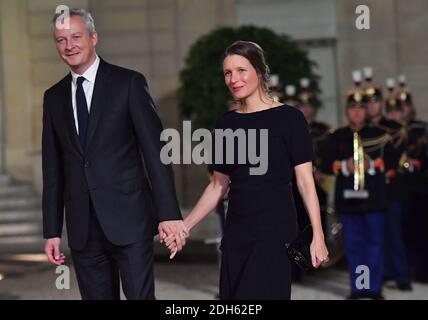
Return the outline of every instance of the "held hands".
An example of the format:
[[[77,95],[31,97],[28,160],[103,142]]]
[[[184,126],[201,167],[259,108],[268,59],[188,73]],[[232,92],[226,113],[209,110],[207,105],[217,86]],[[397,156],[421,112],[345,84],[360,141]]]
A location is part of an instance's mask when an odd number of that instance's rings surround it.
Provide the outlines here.
[[[186,240],[189,236],[189,231],[182,220],[173,220],[169,221],[164,221],[159,224],[158,228],[160,237],[160,243],[164,243],[170,252],[170,259],[173,259],[178,252],[180,252],[185,245],[186,244]]]
[[[329,254],[326,246],[323,237],[318,237],[314,235],[312,242],[310,246],[310,250],[312,262],[312,264],[314,268],[318,268],[323,262],[327,262],[328,260],[328,254]]]

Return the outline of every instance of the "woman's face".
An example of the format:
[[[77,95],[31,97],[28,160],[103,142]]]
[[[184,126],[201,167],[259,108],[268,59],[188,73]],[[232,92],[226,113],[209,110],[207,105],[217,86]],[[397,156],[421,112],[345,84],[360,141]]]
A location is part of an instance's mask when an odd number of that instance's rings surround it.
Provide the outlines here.
[[[260,84],[259,76],[254,68],[249,61],[245,57],[238,55],[228,55],[223,62],[223,70],[224,74],[225,82],[231,93],[236,100],[244,99],[256,93],[259,88]]]

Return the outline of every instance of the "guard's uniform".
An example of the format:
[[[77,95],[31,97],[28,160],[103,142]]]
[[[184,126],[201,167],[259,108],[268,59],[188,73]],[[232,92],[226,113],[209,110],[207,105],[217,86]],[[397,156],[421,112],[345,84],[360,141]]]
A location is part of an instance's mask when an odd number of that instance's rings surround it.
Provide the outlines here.
[[[387,202],[386,195],[385,172],[394,167],[394,163],[390,162],[392,150],[388,133],[384,129],[371,125],[366,125],[357,131],[348,126],[337,129],[329,138],[327,144],[321,167],[326,174],[336,174],[335,199],[336,210],[340,215],[343,226],[344,241],[351,281],[351,298],[370,297],[375,299],[382,298],[381,294],[383,273],[383,244],[384,214]],[[367,164],[364,168],[364,188],[368,193],[367,198],[356,199],[350,194],[355,186],[355,173],[349,171],[346,164],[347,160],[354,157],[355,141],[354,131],[358,133],[363,149]],[[365,107],[359,91],[353,91],[348,94],[347,101],[347,107]],[[361,272],[369,271],[370,283],[359,283],[357,279]]]
[[[312,138],[313,143],[313,147],[315,154],[315,159],[313,163],[314,169],[316,176],[315,182],[319,201],[321,208],[325,208],[327,205],[327,194],[321,187],[318,180],[317,181],[320,166],[321,164],[322,158],[327,140],[328,137],[331,133],[331,128],[326,124],[321,122],[317,122],[313,121],[309,126],[310,134]]]
[[[407,139],[405,156],[402,161],[408,197],[406,203],[405,226],[405,237],[409,260],[415,280],[426,282],[428,281],[428,211],[426,203],[428,196],[428,180],[427,176],[428,164],[427,129],[428,125],[421,121],[413,120],[406,124]]]
[[[327,124],[307,118],[307,120],[315,156],[313,163],[314,176],[316,189],[321,209],[325,209],[327,205],[327,195],[320,185],[319,182],[320,173],[319,168],[324,146],[330,133],[330,128]],[[301,87],[298,94],[294,97],[291,96],[289,92],[287,93],[288,101],[293,105],[302,110],[304,108],[311,108],[314,117],[320,104],[315,95],[310,91],[308,79],[302,78],[300,82]],[[298,220],[300,228],[302,229],[310,223],[309,218],[307,214],[302,200],[295,183],[293,185],[293,194],[298,215]]]
[[[373,119],[370,119],[372,124],[377,126],[385,130],[391,138],[393,152],[389,157],[393,157],[390,162],[395,163],[395,167],[386,172],[386,182],[387,202],[385,219],[384,240],[384,279],[396,280],[397,286],[400,290],[411,290],[408,263],[404,242],[403,227],[403,220],[404,210],[403,203],[405,199],[405,193],[403,189],[404,178],[399,167],[399,161],[403,156],[405,149],[405,143],[406,135],[404,127],[397,121],[389,120],[382,116],[377,122]],[[370,86],[365,89],[365,94],[368,100],[377,101],[383,103],[382,90],[376,86]],[[386,112],[401,111],[401,103],[391,91],[391,95],[386,100]]]

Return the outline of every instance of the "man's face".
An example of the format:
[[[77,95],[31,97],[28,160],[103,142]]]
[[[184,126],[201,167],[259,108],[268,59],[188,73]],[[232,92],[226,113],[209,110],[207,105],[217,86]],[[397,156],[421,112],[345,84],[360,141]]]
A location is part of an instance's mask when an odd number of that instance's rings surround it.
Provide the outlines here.
[[[367,105],[367,114],[370,120],[371,119],[376,118],[382,114],[382,101],[370,101]]]
[[[403,104],[403,113],[402,115],[403,121],[408,122],[412,120],[414,116],[414,111],[412,107],[408,104]]]
[[[69,18],[69,28],[65,29],[59,29],[55,28],[54,33],[55,42],[58,53],[62,59],[72,70],[78,74],[83,74],[95,59],[96,54],[95,51],[95,47],[98,41],[98,36],[96,32],[90,35],[83,20],[80,16],[73,16]]]
[[[366,109],[361,107],[360,105],[355,105],[357,106],[348,107],[346,111],[346,113],[349,123],[353,126],[360,127],[364,125],[366,116]]]
[[[309,123],[313,120],[314,116],[315,110],[313,107],[308,104],[304,104],[300,106],[299,105],[300,112],[301,110],[307,122]]]
[[[389,120],[393,120],[397,122],[402,122],[403,120],[403,112],[401,111],[393,110],[395,111],[391,111],[387,113],[386,113],[385,117]]]

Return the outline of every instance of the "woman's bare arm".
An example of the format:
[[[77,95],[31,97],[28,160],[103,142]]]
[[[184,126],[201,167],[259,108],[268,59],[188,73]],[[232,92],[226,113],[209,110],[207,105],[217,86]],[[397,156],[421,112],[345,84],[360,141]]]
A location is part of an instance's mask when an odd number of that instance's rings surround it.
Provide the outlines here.
[[[307,162],[302,164],[295,166],[294,170],[295,170],[297,186],[310,220],[313,230],[313,240],[311,246],[312,264],[313,262],[314,267],[318,267],[323,261],[327,259],[328,253],[324,240],[324,234],[322,228],[320,212],[320,208],[313,177],[312,162]]]

